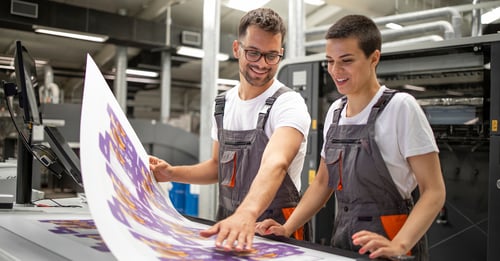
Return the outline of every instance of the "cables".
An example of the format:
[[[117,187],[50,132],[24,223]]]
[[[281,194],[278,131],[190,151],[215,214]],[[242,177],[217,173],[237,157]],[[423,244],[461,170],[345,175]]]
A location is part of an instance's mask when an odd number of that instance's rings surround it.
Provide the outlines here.
[[[4,81],[1,81],[1,85],[2,85],[4,89],[6,105],[8,110],[14,126],[19,135],[20,139],[26,148],[32,155],[35,158],[44,166],[52,172],[58,179],[62,178],[62,174],[64,170],[57,161],[57,158],[51,150],[47,147],[41,144],[30,145],[31,134],[33,127],[32,123],[27,123],[27,128],[29,131],[28,137],[26,137],[19,127],[14,117],[14,113],[12,108],[13,98],[17,93],[17,86],[12,83],[8,83]]]
[[[83,206],[79,205],[64,205],[55,200],[51,198],[46,198],[48,199],[43,199],[32,201],[32,204],[38,207],[59,207],[76,208],[80,208]],[[54,203],[56,205],[51,205],[40,203],[36,203],[39,201],[43,201],[41,200],[45,201],[48,200]]]

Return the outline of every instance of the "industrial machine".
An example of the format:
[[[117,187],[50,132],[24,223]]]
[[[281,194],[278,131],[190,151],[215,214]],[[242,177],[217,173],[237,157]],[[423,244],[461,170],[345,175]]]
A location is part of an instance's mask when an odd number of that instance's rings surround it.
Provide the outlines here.
[[[388,87],[412,94],[419,102],[432,126],[440,151],[440,158],[447,191],[447,197],[445,205],[428,232],[431,260],[500,260],[500,204],[500,133],[498,129],[498,120],[500,116],[500,34],[482,36],[383,48],[381,61],[377,69],[380,82]],[[324,117],[331,103],[340,96],[327,72],[324,53],[283,61],[278,73],[278,79],[301,94],[305,99],[313,120],[309,137],[309,145],[303,172],[303,182],[305,188],[314,177],[319,162],[323,136],[322,132]],[[332,222],[335,211],[335,202],[332,198],[313,220],[315,229],[314,236],[316,243],[329,244],[332,228]]]

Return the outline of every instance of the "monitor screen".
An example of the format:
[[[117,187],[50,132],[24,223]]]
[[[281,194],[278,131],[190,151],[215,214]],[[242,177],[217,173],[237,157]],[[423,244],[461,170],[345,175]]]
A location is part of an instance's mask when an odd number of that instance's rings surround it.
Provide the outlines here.
[[[47,139],[50,145],[50,148],[57,158],[57,162],[60,164],[63,170],[67,175],[71,176],[76,183],[82,187],[83,187],[81,172],[80,162],[79,158],[72,148],[69,145],[57,128],[58,127],[53,127],[45,126],[44,128]]]
[[[24,114],[24,122],[37,125],[43,124],[39,110],[40,102],[38,90],[38,85],[36,73],[36,67],[35,60],[31,57],[26,48],[22,45],[21,41],[16,41],[16,45],[14,62],[17,84],[20,89],[19,98],[20,107],[23,108]]]

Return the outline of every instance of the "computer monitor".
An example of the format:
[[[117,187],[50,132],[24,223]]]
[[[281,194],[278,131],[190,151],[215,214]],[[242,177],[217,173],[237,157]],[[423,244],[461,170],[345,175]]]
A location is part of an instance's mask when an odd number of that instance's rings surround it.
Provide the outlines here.
[[[24,128],[19,128],[13,117],[13,122],[19,132],[18,145],[17,175],[16,196],[16,203],[21,204],[31,204],[32,180],[33,158],[36,158],[42,165],[46,167],[59,178],[66,174],[72,177],[78,185],[83,186],[80,171],[79,159],[69,146],[57,129],[45,128],[45,132],[48,140],[51,147],[49,148],[39,143],[33,143],[32,138],[34,125],[42,125],[42,116],[39,109],[40,103],[35,61],[20,41],[16,41],[16,47],[14,59],[17,87],[16,91],[19,98],[19,104],[23,111]],[[10,89],[7,93],[13,93]]]
[[[17,127],[16,121],[12,118],[18,132],[17,176],[16,183],[16,202],[19,204],[31,204],[32,183],[33,157],[39,159],[31,148],[32,142],[33,126],[42,124],[39,108],[38,84],[36,74],[36,65],[34,60],[20,41],[16,41],[16,46],[14,58],[14,63],[17,87],[16,89],[19,99],[19,106],[23,109],[24,128]]]
[[[57,158],[57,162],[62,166],[64,173],[72,177],[75,182],[83,188],[83,183],[81,173],[80,161],[79,158],[72,148],[69,145],[57,128],[58,127],[53,127],[45,126],[44,128],[47,139],[50,145],[50,148]]]
[[[41,115],[39,110],[40,102],[35,61],[28,52],[26,48],[22,45],[21,41],[16,41],[16,45],[14,62],[17,86],[20,90],[19,104],[22,109],[23,107],[24,117],[24,122],[28,124],[41,125],[42,121]]]

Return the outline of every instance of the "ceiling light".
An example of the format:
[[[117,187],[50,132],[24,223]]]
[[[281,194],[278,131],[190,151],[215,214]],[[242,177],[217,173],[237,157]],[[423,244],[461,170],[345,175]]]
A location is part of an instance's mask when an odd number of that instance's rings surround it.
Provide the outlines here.
[[[198,58],[200,58],[200,59],[204,57],[204,52],[202,49],[189,47],[183,46],[181,46],[177,48],[177,54],[187,56]]]
[[[13,61],[13,57],[0,56],[0,61],[5,61],[12,62]]]
[[[181,46],[177,48],[177,54],[187,56],[198,58],[200,58],[200,59],[204,57],[204,52],[202,49],[189,47],[183,46]],[[219,53],[218,55],[217,53],[217,59],[220,61],[225,61],[229,59],[229,55],[223,53]]]
[[[134,69],[126,69],[126,74],[141,76],[155,78],[159,76],[159,74],[158,72],[142,70]]]
[[[465,93],[456,91],[448,90],[445,92],[449,95],[458,96],[464,96],[464,94]]]
[[[268,3],[271,0],[228,0],[225,5],[230,8],[238,10],[245,12],[261,7]]]
[[[390,22],[392,23],[388,23],[384,26],[390,29],[399,29],[403,28],[403,26],[399,24],[394,23]]]
[[[0,64],[6,64],[13,65],[14,63],[14,59],[13,57],[1,56],[0,57]],[[42,60],[36,59],[35,62],[37,66],[40,66],[48,64],[48,61],[46,60]]]
[[[425,87],[417,86],[406,84],[402,86],[404,87],[402,88],[409,90],[418,91],[422,92],[426,91],[426,88]]]
[[[307,4],[316,6],[320,6],[326,3],[325,2],[324,0],[305,0],[304,2]]]
[[[230,79],[218,78],[216,82],[218,85],[222,85],[235,86],[239,84],[239,81],[238,80],[234,80]]]
[[[489,24],[499,19],[500,17],[500,7],[498,7],[494,9],[481,15],[481,23],[484,24]]]
[[[45,27],[43,26],[33,25],[33,28],[36,33],[40,33],[52,35],[65,37],[77,39],[98,42],[104,42],[109,38],[108,36],[89,33],[81,32],[74,31],[56,28]]]
[[[46,60],[37,60],[39,59],[35,60],[35,64],[38,66],[40,66],[48,64],[48,61]]]
[[[228,55],[224,53],[218,53],[217,56],[218,61],[227,61],[229,59],[229,55]]]
[[[6,65],[0,65],[0,69],[14,70],[16,68],[14,66]]]

